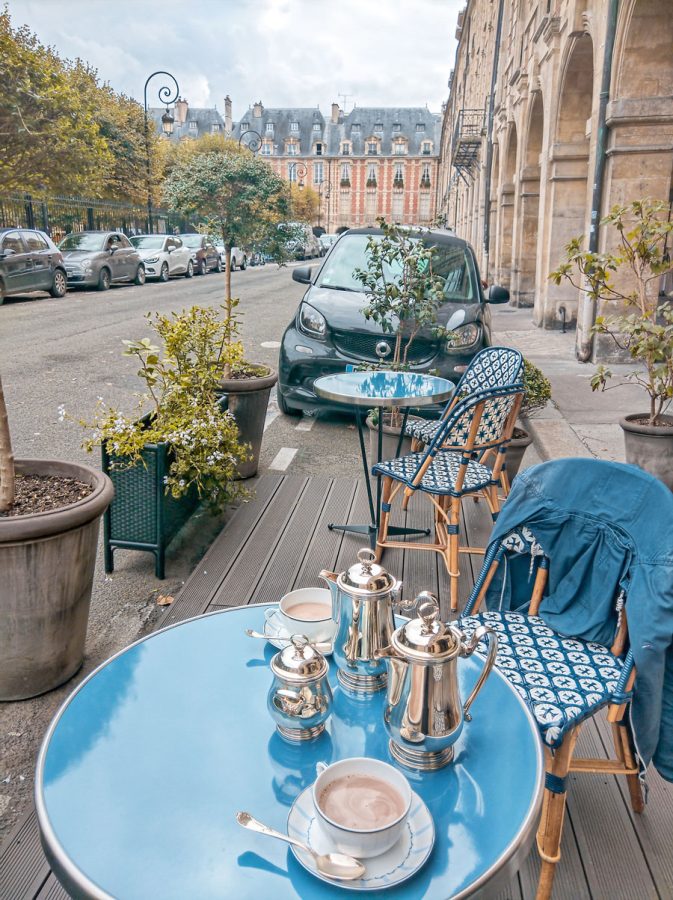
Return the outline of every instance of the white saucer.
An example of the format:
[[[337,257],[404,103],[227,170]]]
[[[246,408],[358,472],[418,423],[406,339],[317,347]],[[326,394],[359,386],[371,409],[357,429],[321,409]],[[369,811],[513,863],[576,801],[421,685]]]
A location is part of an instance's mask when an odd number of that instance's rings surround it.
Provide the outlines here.
[[[405,881],[417,873],[428,859],[435,841],[435,832],[432,817],[426,805],[416,793],[412,792],[411,811],[400,839],[390,850],[379,856],[363,860],[367,871],[361,879],[350,881],[338,881],[329,878],[318,871],[313,857],[292,845],[291,850],[300,864],[314,876],[328,883],[352,890],[365,891],[392,887]],[[303,791],[294,802],[288,817],[288,835],[302,841],[319,853],[328,853],[335,849],[323,832],[316,817],[311,786]]]
[[[288,644],[290,634],[280,618],[277,609],[265,622],[263,631],[270,644],[278,649],[284,649]],[[333,641],[336,634],[337,625],[334,623],[333,635],[324,643],[329,643],[329,648],[326,650],[321,650],[322,655],[327,656],[331,655],[333,651]]]

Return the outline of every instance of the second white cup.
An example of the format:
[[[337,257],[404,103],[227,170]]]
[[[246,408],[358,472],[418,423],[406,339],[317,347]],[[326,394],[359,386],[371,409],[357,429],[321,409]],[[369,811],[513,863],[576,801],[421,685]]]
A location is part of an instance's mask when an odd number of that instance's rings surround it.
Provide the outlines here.
[[[265,615],[268,620],[276,616],[289,635],[296,634],[302,634],[312,641],[330,641],[334,635],[335,622],[332,618],[332,603],[330,590],[321,588],[302,588],[290,592],[282,597],[277,608],[267,609]]]

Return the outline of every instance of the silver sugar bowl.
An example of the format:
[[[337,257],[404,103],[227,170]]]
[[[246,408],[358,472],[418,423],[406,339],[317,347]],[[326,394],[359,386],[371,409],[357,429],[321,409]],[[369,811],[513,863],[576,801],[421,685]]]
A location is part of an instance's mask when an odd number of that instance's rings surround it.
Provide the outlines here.
[[[326,659],[308,640],[304,635],[292,635],[289,645],[272,658],[270,665],[274,678],[267,697],[267,706],[280,735],[288,741],[296,742],[314,739],[322,733],[332,709],[332,693],[328,680],[328,664]]]

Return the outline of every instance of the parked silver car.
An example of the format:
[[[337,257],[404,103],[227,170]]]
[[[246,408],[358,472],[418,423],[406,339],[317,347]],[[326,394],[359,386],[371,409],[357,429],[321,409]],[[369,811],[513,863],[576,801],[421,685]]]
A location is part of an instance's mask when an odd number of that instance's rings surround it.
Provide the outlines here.
[[[69,287],[83,286],[94,287],[102,291],[109,289],[111,283],[124,282],[133,282],[139,285],[145,284],[145,268],[138,252],[124,234],[116,232],[86,231],[77,233],[70,233],[60,242],[59,247],[63,255]]]
[[[192,258],[192,251],[176,236],[157,234],[159,235],[139,235],[131,237],[131,243],[138,251],[145,267],[145,271],[147,279],[158,279],[163,282],[167,282],[170,276],[181,275],[190,278],[194,275],[194,266]]]

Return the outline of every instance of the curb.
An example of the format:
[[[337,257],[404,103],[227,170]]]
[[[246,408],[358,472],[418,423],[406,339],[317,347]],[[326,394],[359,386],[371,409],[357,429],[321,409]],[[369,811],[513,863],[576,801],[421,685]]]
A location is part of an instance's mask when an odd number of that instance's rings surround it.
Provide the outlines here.
[[[595,456],[580,439],[564,418],[559,419],[528,419],[526,426],[533,438],[533,443],[538,454],[543,461],[563,457],[574,457],[595,458]]]

